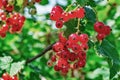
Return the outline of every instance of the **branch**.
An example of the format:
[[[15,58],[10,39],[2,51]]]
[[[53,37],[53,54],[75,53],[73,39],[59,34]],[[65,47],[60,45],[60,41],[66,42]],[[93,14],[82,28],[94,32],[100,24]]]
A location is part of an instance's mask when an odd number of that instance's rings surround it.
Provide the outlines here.
[[[56,43],[54,43],[50,45],[46,48],[39,54],[30,59],[29,58],[26,62],[26,65],[31,62],[35,60],[43,55],[48,51],[52,49],[52,46]]]

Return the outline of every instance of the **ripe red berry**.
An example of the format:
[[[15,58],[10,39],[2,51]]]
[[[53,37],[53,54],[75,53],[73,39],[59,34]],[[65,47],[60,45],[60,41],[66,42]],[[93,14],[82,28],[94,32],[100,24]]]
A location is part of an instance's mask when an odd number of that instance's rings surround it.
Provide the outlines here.
[[[10,75],[8,73],[4,73],[2,76],[3,80],[9,80],[10,79]]]
[[[6,14],[4,12],[0,12],[0,19],[4,21],[6,20]]]
[[[98,40],[102,40],[107,36],[104,34],[97,34],[97,36],[96,36]]]
[[[51,61],[55,62],[56,60],[56,56],[54,54],[51,58]]]
[[[79,41],[79,37],[78,34],[74,34],[76,33],[72,34],[69,36],[69,41],[76,43]]]
[[[89,44],[83,43],[79,46],[81,46],[82,50],[88,50],[89,46],[87,45]]]
[[[60,33],[59,36],[59,42],[64,43],[62,44],[66,43],[67,39],[63,36],[63,33]]]
[[[8,4],[5,9],[9,12],[13,11],[14,7],[15,6],[11,5]]]
[[[66,60],[70,57],[70,52],[67,50],[63,50],[61,53],[61,58],[62,58]]]
[[[104,28],[105,28],[103,23],[101,22],[96,22],[94,25],[94,30],[97,32],[102,34],[104,32]]]
[[[77,55],[75,53],[71,53],[69,59],[71,61],[75,61],[77,59]]]
[[[12,25],[13,19],[11,18],[7,18],[6,23],[8,25]]]
[[[55,21],[59,20],[60,17],[63,12],[63,10],[60,6],[56,6],[54,7],[53,7],[51,12],[50,15],[50,19]]]
[[[89,39],[88,35],[86,34],[80,34],[79,39],[81,43],[87,43]]]
[[[66,22],[71,18],[69,18],[68,13],[64,12],[63,12],[60,17],[59,20],[63,20],[61,21]]]
[[[77,17],[80,18],[84,18],[85,14],[85,12],[84,8],[78,8],[76,11]]]
[[[104,32],[102,32],[106,35],[109,35],[111,31],[111,28],[110,27],[105,25],[104,28]]]
[[[68,18],[71,19],[78,17],[77,16],[76,11],[70,11],[72,12],[68,12]]]
[[[62,69],[56,65],[54,67],[55,72],[56,71],[60,71]]]
[[[60,42],[56,42],[53,46],[53,50],[56,52],[62,51],[64,49],[64,45]]]
[[[5,33],[8,31],[9,27],[7,24],[4,24],[2,27],[2,32]]]
[[[67,60],[60,58],[58,61],[57,65],[59,66],[57,67],[64,68],[68,65],[68,64]]]
[[[0,35],[2,38],[6,37],[6,33],[0,33]]]
[[[77,55],[80,60],[82,59],[86,59],[86,52],[82,51],[80,51]]]
[[[8,3],[7,0],[2,0],[2,3],[4,7],[6,7]]]
[[[57,22],[56,20],[56,27],[58,28],[62,28],[63,26],[63,21],[62,20],[58,20]]]
[[[79,60],[78,63],[79,68],[80,67],[84,67],[86,63],[86,60],[84,58],[83,60]]]
[[[73,44],[72,46],[72,50],[76,53],[78,53],[81,49],[80,45],[78,44]]]
[[[62,73],[66,74],[67,72],[68,74],[68,68],[62,68]]]
[[[66,44],[65,44],[67,48],[71,48],[73,43],[69,40],[67,40]]]

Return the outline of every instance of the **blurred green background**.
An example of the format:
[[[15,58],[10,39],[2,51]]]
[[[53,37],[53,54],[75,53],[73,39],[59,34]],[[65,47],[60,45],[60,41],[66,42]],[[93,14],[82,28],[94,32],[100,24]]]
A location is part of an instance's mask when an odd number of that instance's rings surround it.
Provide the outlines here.
[[[56,23],[52,21],[49,19],[49,14],[53,6],[58,5],[62,6],[64,9],[69,5],[75,1],[73,0],[41,0],[43,1],[39,4],[36,4],[33,6],[26,7],[21,13],[26,16],[27,19],[26,19],[22,32],[18,34],[11,34],[7,33],[7,35],[5,39],[0,38],[0,56],[11,56],[15,62],[29,59],[38,54],[43,50],[50,44],[51,44],[59,39],[58,38],[57,34],[58,30],[57,30],[54,25]],[[120,0],[108,0],[110,1],[104,0],[90,0],[92,1],[87,0],[90,1],[86,4],[89,6],[89,5],[95,10],[98,20],[103,22],[108,25],[111,26],[112,30],[112,33],[107,38],[115,47],[119,53],[120,55]],[[71,77],[70,73],[65,77],[61,76],[59,72],[54,71],[53,67],[49,67],[47,66],[47,62],[52,54],[52,52],[50,51],[45,54],[45,55],[30,63],[26,66],[24,68],[21,72],[19,76],[20,78],[20,80],[65,80],[63,79],[70,80],[82,80],[78,77],[80,77],[80,73],[78,72],[74,73],[76,74],[75,77]],[[83,69],[85,80],[109,80],[109,68],[108,63],[107,63],[105,58],[100,55],[96,54],[96,52],[94,49],[94,47],[93,47],[89,49],[87,53],[87,63],[85,67]],[[34,15],[29,14],[29,9],[32,9],[30,8],[35,8],[37,11],[38,12]],[[19,0],[17,1],[19,5],[16,5],[17,7],[23,6],[19,3],[23,0]],[[115,80],[120,80],[120,75],[113,79]],[[0,70],[0,75],[3,75],[1,74],[5,71]],[[65,25],[62,30],[64,31],[66,29]],[[92,27],[93,26],[85,25],[88,27]],[[91,31],[90,34],[94,33],[95,32]],[[84,2],[84,0],[83,0],[83,4]],[[119,75],[120,73],[120,72],[118,73]]]

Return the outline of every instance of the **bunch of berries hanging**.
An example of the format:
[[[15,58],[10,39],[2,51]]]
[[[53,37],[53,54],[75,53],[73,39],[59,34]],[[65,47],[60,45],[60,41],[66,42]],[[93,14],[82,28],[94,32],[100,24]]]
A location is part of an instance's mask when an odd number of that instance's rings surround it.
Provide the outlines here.
[[[7,32],[13,33],[20,32],[23,26],[25,19],[25,17],[18,13],[13,12],[14,8],[14,0],[0,0],[0,11],[1,9],[0,16],[0,37],[4,38],[6,36]]]
[[[78,35],[79,30],[76,32],[78,33],[73,33],[69,35],[68,39],[63,36],[63,33],[60,33],[59,36],[59,41],[54,44],[53,47],[53,51],[56,53],[50,58],[52,59],[48,61],[48,65],[51,66],[53,65],[54,66],[54,70],[57,71],[58,71],[65,75],[67,74],[69,70],[73,70],[72,71],[76,69],[79,69],[85,66],[86,62],[86,51],[87,51],[89,47],[88,46],[88,42],[89,38],[87,34],[81,33],[83,34]],[[60,6],[56,6],[54,7],[53,7],[51,12],[50,15],[50,19],[54,21],[56,21],[56,27],[58,28],[62,28],[63,24],[71,19],[78,18],[78,23],[80,20],[80,19],[84,18],[85,14],[85,11],[83,7],[79,7],[74,10],[67,12],[63,10]],[[78,24],[77,29],[78,29],[79,26]]]
[[[100,22],[96,22],[94,25],[94,30],[98,33],[96,37],[97,37],[98,40],[103,40],[105,37],[111,33],[111,28],[107,25],[103,24],[105,23]]]
[[[64,75],[68,73],[68,71],[74,69],[72,70],[79,69],[85,66],[86,62],[86,51],[88,48],[88,44],[87,44],[89,39],[87,34],[81,34],[79,35],[75,33],[71,34],[68,39],[65,38],[61,32],[59,35],[59,41],[54,44],[53,46],[53,50],[55,53],[51,58],[51,59],[52,60],[48,61],[48,65],[50,66],[54,65],[54,70],[56,71],[60,71],[63,75],[64,73]]]
[[[51,12],[50,15],[50,19],[54,21],[56,21],[56,27],[58,28],[62,28],[63,24],[71,19],[78,18],[82,19],[82,17],[83,19],[85,15],[85,11],[84,8],[80,7],[82,8],[77,8],[77,9],[69,12],[65,12],[60,6],[57,6],[53,7]]]

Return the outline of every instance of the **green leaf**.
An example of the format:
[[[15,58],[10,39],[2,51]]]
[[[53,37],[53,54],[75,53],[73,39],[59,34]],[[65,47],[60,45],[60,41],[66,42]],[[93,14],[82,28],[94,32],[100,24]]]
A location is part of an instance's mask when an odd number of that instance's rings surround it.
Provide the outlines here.
[[[77,19],[73,19],[65,23],[66,27],[67,27],[65,32],[65,36],[68,36],[72,33],[74,33],[78,30],[76,28],[78,20]]]
[[[84,6],[86,4],[88,4],[86,3],[90,0],[76,0],[78,3],[79,4],[82,6]]]
[[[13,63],[11,64],[10,73],[11,76],[15,75],[19,72],[20,72],[21,69],[23,69],[25,62],[26,61],[20,61],[22,62]]]
[[[6,56],[4,57],[0,57],[0,69],[4,70],[10,67],[10,65],[13,60],[10,56]]]
[[[110,79],[112,79],[117,73],[120,69],[120,58],[118,53],[115,47],[107,40],[103,40],[103,41],[100,46],[97,46],[97,52],[104,57],[107,57],[105,58],[109,59],[108,63],[110,67]]]
[[[42,5],[46,5],[50,2],[47,0],[43,0],[39,3]]]
[[[20,8],[23,4],[24,0],[15,0],[17,1],[17,4]]]
[[[90,22],[95,23],[96,21],[96,16],[95,12],[90,6],[86,6],[85,8],[84,6],[85,11],[85,15],[89,23]]]

